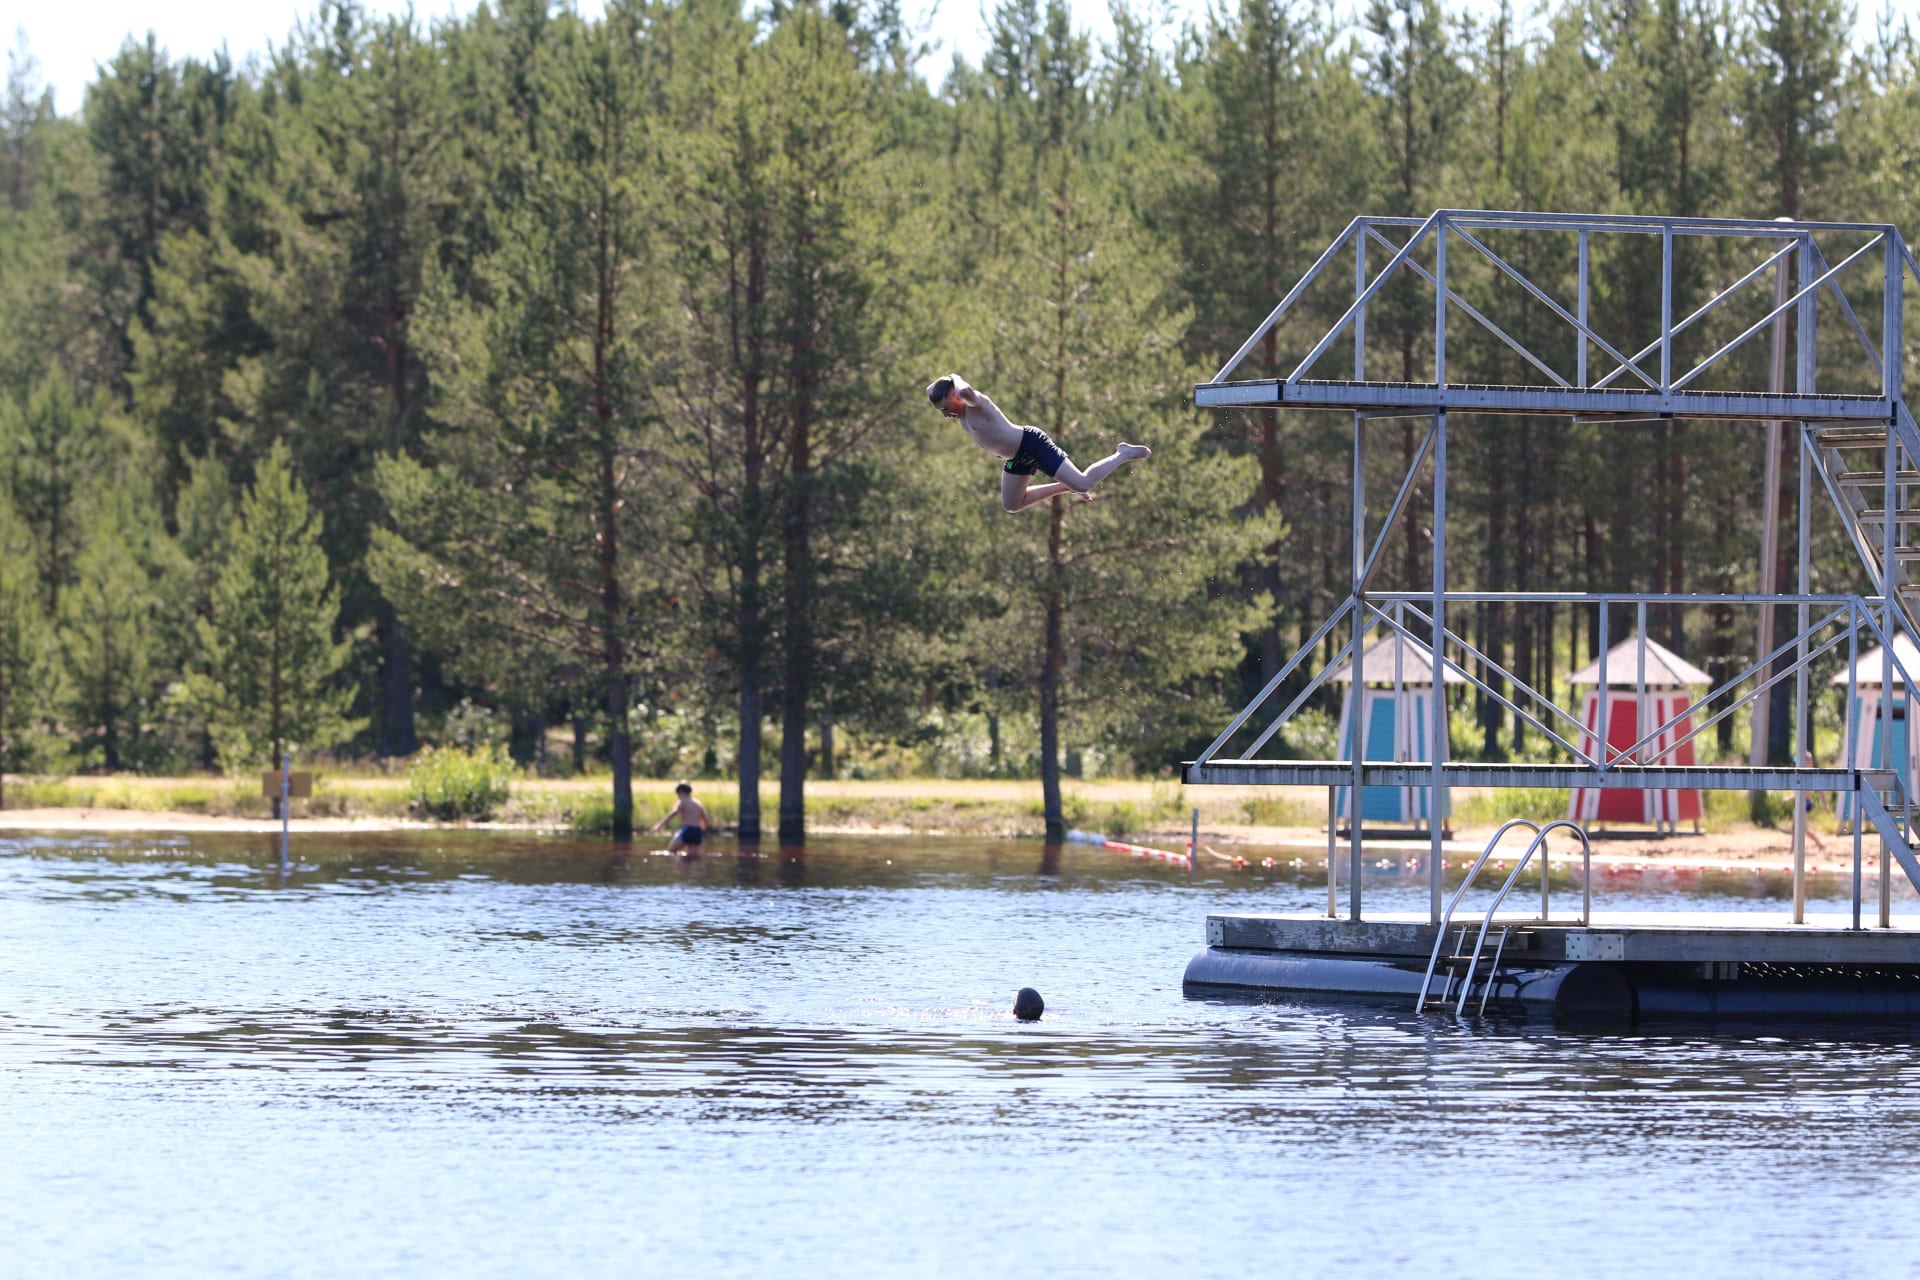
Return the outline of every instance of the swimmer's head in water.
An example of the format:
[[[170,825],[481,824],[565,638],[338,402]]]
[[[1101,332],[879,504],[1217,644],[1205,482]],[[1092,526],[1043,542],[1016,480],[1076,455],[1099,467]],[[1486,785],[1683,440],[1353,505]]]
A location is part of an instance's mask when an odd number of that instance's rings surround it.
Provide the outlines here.
[[[1038,1021],[1044,1012],[1044,1001],[1035,988],[1023,987],[1018,991],[1013,1008],[1014,1016],[1023,1021]]]

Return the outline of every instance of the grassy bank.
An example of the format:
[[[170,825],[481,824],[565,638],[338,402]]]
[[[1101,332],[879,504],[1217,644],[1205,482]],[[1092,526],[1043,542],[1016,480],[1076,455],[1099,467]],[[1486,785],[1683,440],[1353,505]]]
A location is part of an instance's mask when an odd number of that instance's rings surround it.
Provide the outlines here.
[[[989,836],[1034,836],[1044,828],[1038,781],[912,779],[810,781],[807,790],[808,829]],[[1314,829],[1325,823],[1325,792],[1306,788],[1186,787],[1169,780],[1069,780],[1062,795],[1069,826],[1119,836],[1139,837],[1184,832],[1196,806],[1206,829]],[[7,809],[125,810],[260,819],[271,815],[256,778],[118,776],[8,777],[4,799]],[[610,779],[589,776],[564,780],[517,778],[495,821],[510,825],[604,833],[611,825]],[[295,816],[392,822],[413,819],[405,776],[343,771],[320,773],[312,799],[296,803]],[[1565,790],[1519,790],[1456,794],[1453,808],[1456,829],[1491,827],[1510,817],[1550,818],[1566,814]],[[1705,828],[1715,833],[1747,828],[1753,820],[1746,794],[1707,794]],[[706,804],[718,828],[732,828],[738,821],[738,788],[731,780],[697,781],[695,795]],[[672,779],[635,781],[636,826],[644,830],[673,805]],[[1784,797],[1769,797],[1759,825],[1776,829],[1790,820]],[[778,784],[761,787],[762,825],[772,829],[777,817]],[[1818,832],[1835,829],[1831,808],[1816,806],[1812,823]]]
[[[815,830],[866,830],[967,835],[1033,835],[1044,827],[1041,793],[1038,781],[936,780],[810,781],[807,790],[808,825]],[[1211,825],[1307,825],[1322,821],[1323,807],[1240,789],[1188,789],[1170,781],[1091,780],[1069,783],[1062,795],[1066,816],[1071,826],[1122,836],[1183,827],[1195,803]],[[260,819],[272,811],[255,778],[116,776],[8,777],[4,799],[7,809],[127,810]],[[610,779],[592,776],[565,780],[516,779],[496,821],[508,824],[598,832],[611,827]],[[295,816],[392,821],[411,819],[407,779],[401,776],[320,773],[311,800],[296,802]],[[737,825],[739,808],[737,783],[713,780],[696,783],[696,793],[721,829]],[[635,781],[636,824],[644,830],[673,805],[673,780]],[[771,827],[777,815],[778,785],[761,787],[763,825]]]

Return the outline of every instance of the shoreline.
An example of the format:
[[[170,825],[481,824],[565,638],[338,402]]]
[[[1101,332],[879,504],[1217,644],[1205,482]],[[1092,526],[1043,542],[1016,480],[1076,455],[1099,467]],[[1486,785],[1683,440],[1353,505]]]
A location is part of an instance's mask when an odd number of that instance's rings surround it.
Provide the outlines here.
[[[1790,870],[1791,831],[1747,827],[1729,831],[1660,837],[1642,829],[1592,832],[1593,864],[1613,868],[1640,866],[1676,869]],[[44,806],[0,810],[0,833],[125,834],[279,834],[282,823],[273,819],[149,809]],[[1327,843],[1325,827],[1201,823],[1201,848],[1224,864],[1313,866],[1324,862]],[[388,816],[295,817],[287,825],[292,834],[374,834],[443,831],[511,832],[598,841],[606,837],[575,833],[564,824],[532,822],[440,822]],[[855,823],[826,821],[810,825],[809,834],[820,837],[997,839],[1039,843],[1037,834],[957,829],[895,822]],[[1432,848],[1428,837],[1395,830],[1365,839],[1364,856],[1418,865]],[[1808,869],[1819,874],[1851,870],[1852,837],[1808,831]],[[1496,828],[1460,827],[1442,845],[1448,866],[1469,866]],[[1136,833],[1109,833],[1116,838],[1183,852],[1188,831],[1157,825]],[[1577,844],[1561,835],[1552,844],[1556,864],[1577,855]],[[1514,838],[1501,861],[1508,861],[1525,845]],[[1870,875],[1878,861],[1878,850],[1865,851]],[[1349,845],[1341,836],[1335,850],[1343,860]],[[727,839],[725,825],[716,825],[716,834]]]

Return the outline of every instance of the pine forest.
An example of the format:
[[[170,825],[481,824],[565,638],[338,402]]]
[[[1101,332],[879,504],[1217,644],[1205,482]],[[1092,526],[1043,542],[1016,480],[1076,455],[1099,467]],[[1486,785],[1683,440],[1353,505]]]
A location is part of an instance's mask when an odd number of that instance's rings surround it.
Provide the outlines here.
[[[1036,779],[1055,829],[1062,776],[1164,776],[1213,736],[1344,595],[1351,418],[1196,412],[1192,395],[1354,216],[1475,208],[1920,222],[1920,42],[1899,18],[1856,27],[1840,0],[1557,0],[1541,8],[1375,0],[1352,12],[1307,0],[1231,0],[1180,27],[1113,0],[1111,42],[1078,31],[1063,0],[999,0],[979,65],[956,57],[932,76],[896,0],[783,0],[749,13],[732,0],[612,0],[592,19],[543,0],[499,0],[458,19],[387,19],[327,0],[257,64],[130,38],[74,103],[54,103],[25,52],[10,59],[0,149],[0,766],[12,773],[247,771],[281,758],[400,763],[433,746],[493,746],[542,775],[608,774],[613,832],[632,831],[634,779],[703,777],[738,786],[741,835],[805,831],[805,778],[910,774]],[[1763,451],[1748,428],[1685,422],[1602,424],[1458,417],[1446,566],[1453,584],[1487,590],[1747,591],[1759,580]],[[957,371],[1086,464],[1128,439],[1154,448],[1083,501],[1002,513],[997,466],[927,402],[927,383]],[[1550,686],[1595,652],[1593,621],[1575,607],[1521,618],[1487,606],[1471,622],[1479,646],[1521,677]],[[1540,746],[1494,699],[1456,694],[1455,754],[1512,759]],[[1754,656],[1752,632],[1692,613],[1659,634],[1716,675]],[[1612,262],[1595,313],[1632,316],[1658,287],[1659,257]],[[1513,381],[1511,352],[1483,335],[1447,347],[1458,381]],[[1414,368],[1432,320],[1389,292],[1372,320]],[[1421,585],[1433,543],[1417,490],[1387,585]],[[1369,453],[1390,493],[1414,427],[1392,422]],[[1852,591],[1858,575],[1837,535],[1815,549],[1822,583]],[[1329,755],[1325,706],[1287,730],[1287,751]],[[1270,376],[1275,352],[1256,349],[1243,376]],[[760,780],[779,780],[777,812],[761,813]],[[1681,262],[1683,291],[1712,264]]]

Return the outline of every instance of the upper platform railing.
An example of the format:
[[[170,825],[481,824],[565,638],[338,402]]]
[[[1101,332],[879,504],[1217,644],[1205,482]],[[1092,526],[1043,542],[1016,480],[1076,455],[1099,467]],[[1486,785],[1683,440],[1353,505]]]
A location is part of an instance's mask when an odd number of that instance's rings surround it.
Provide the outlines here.
[[[1895,227],[1884,224],[1439,210],[1426,218],[1355,218],[1195,397],[1201,407],[1297,406],[1422,413],[1450,409],[1490,412],[1813,420],[1886,417],[1901,388],[1904,293],[1908,279],[1920,284],[1920,265]],[[1420,323],[1419,376],[1380,377],[1382,352],[1369,350],[1368,312],[1392,307],[1391,335],[1405,360],[1411,308],[1423,308],[1431,300],[1432,324]],[[1611,328],[1595,315],[1595,299],[1620,296],[1629,272],[1649,273],[1652,257],[1632,255],[1649,237],[1658,239],[1657,328],[1634,308],[1611,307]],[[1450,357],[1449,347],[1475,334],[1519,380],[1494,382]],[[1793,373],[1758,350],[1793,333]],[[1264,343],[1275,357],[1262,376],[1248,379],[1242,367]],[[1352,262],[1351,289],[1334,283],[1342,260]],[[1303,333],[1281,358],[1281,329]],[[1384,265],[1370,274],[1369,254],[1384,256]]]

